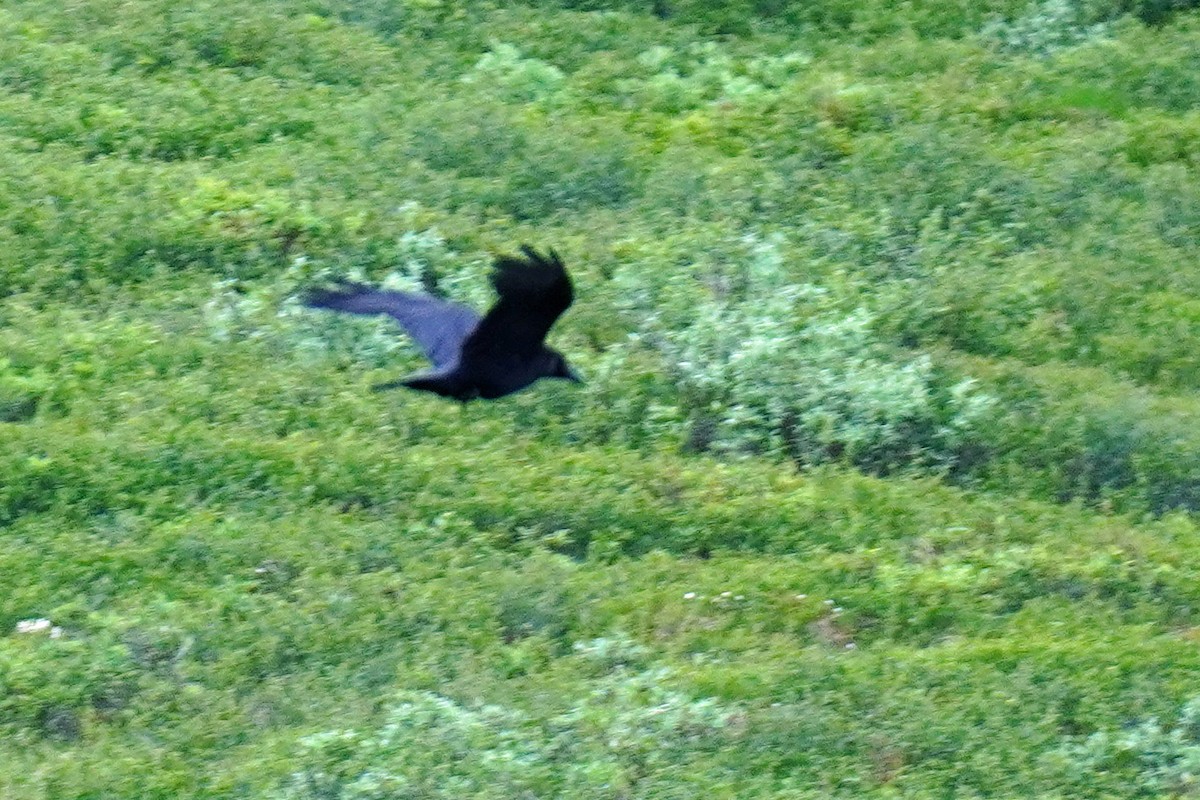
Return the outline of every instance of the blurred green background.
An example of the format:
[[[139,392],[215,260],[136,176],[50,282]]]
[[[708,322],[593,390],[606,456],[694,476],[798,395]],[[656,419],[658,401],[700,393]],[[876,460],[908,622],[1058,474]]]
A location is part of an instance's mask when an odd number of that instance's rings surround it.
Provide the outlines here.
[[[1200,3],[1183,0],[809,0],[501,3],[428,0],[19,0],[0,7],[0,796],[18,798],[1158,798],[1200,794],[1200,239]],[[421,366],[418,353],[387,321],[307,312],[296,300],[305,288],[339,276],[424,288],[485,308],[490,258],[525,243],[558,248],[576,279],[577,302],[550,335],[589,379],[582,388],[548,382],[501,402],[461,407],[412,392],[370,393],[369,386]]]

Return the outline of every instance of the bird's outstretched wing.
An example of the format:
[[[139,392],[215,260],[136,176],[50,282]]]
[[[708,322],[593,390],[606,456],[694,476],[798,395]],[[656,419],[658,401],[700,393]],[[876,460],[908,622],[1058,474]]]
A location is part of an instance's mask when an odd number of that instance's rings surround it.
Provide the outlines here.
[[[480,322],[480,317],[470,308],[426,295],[405,292],[380,290],[360,284],[342,283],[338,288],[313,292],[303,302],[310,307],[328,309],[363,315],[386,314],[397,320],[434,365],[439,368],[455,363],[458,359],[464,342]]]
[[[574,296],[572,283],[557,253],[552,248],[545,257],[527,245],[520,248],[526,257],[502,257],[496,260],[492,282],[499,296],[497,303],[489,310],[465,344],[465,348],[472,351],[493,353],[500,352],[519,355],[530,354],[538,350],[552,325],[571,304]]]

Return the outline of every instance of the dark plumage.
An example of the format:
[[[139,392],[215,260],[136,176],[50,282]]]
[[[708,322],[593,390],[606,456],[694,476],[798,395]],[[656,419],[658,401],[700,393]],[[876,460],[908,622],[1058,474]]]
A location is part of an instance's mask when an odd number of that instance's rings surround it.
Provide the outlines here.
[[[342,284],[339,288],[311,293],[304,302],[307,306],[361,314],[388,314],[401,324],[433,364],[434,370],[375,387],[379,390],[403,386],[465,401],[476,398],[494,399],[519,391],[541,378],[557,378],[580,382],[560,352],[543,344],[550,327],[573,302],[573,286],[558,255],[552,248],[546,258],[527,245],[521,247],[524,257],[497,258],[491,280],[500,298],[482,318],[468,307],[421,294],[381,290],[358,284]]]

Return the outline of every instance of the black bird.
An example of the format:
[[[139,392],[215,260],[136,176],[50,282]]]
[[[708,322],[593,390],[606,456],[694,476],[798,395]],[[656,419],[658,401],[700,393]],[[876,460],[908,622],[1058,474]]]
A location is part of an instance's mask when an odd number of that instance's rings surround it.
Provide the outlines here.
[[[348,282],[337,289],[314,292],[305,299],[306,306],[362,314],[388,314],[400,323],[433,364],[434,370],[373,387],[378,391],[402,386],[431,392],[464,402],[475,398],[494,399],[519,391],[541,378],[556,378],[582,382],[560,352],[543,344],[551,325],[573,302],[573,286],[557,253],[551,248],[547,258],[528,246],[522,246],[523,257],[499,257],[490,279],[500,298],[482,318],[469,307],[421,294],[382,290]]]

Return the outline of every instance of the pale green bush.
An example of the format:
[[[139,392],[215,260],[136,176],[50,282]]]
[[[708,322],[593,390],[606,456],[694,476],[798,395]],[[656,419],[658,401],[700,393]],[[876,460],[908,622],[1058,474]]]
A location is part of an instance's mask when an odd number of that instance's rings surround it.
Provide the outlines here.
[[[983,39],[1003,49],[1046,54],[1091,38],[1105,35],[1107,28],[1105,24],[1096,20],[1096,13],[1080,0],[1043,0],[1032,5],[1025,13],[1012,20],[994,20],[984,26],[982,33]]]
[[[1126,798],[1190,797],[1200,793],[1200,696],[1185,703],[1174,721],[1166,724],[1153,718],[1121,730],[1102,730],[1065,744],[1048,758],[1073,783],[1092,786],[1098,777]]]
[[[679,408],[693,422],[692,444],[727,452],[776,452],[805,465],[840,459],[880,473],[909,466],[932,468],[952,466],[959,450],[968,444],[991,403],[969,380],[941,377],[928,357],[890,352],[874,334],[871,313],[863,308],[844,310],[819,286],[793,284],[788,280],[778,240],[749,237],[745,243],[747,253],[744,274],[724,277],[707,296],[698,296],[694,287],[668,285],[630,293],[643,299],[640,336],[661,351],[667,371],[677,383]]]
[[[525,102],[545,100],[561,90],[565,81],[564,73],[553,65],[535,58],[524,57],[518,48],[508,43],[500,42],[494,44],[489,52],[480,57],[472,69],[461,78],[464,83],[482,86],[509,102]]]
[[[741,735],[741,715],[736,707],[707,698],[695,700],[662,685],[671,677],[666,669],[631,672],[619,668],[597,681],[589,693],[574,700],[565,712],[543,717],[492,704],[462,704],[430,691],[403,692],[381,728],[374,732],[330,731],[309,737],[300,758],[302,765],[279,796],[293,800],[339,797],[348,800],[371,800],[413,795],[431,798],[509,798],[523,796],[613,798],[644,796],[662,774],[678,779],[678,771],[703,752]],[[609,662],[612,646],[592,642],[578,649],[582,659]]]

